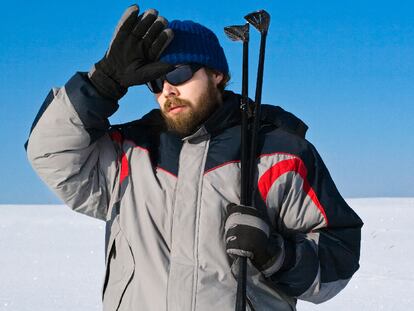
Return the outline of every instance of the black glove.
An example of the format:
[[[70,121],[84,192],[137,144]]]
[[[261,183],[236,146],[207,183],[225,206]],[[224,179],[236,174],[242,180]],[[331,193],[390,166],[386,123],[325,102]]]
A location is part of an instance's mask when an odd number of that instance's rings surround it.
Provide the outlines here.
[[[168,23],[166,19],[158,15],[157,11],[153,9],[148,10],[143,14],[138,17],[139,9],[137,5],[131,5],[124,13],[117,26],[108,50],[105,55],[92,69],[89,73],[89,78],[101,94],[117,100],[122,97],[126,93],[129,86],[142,84],[155,79],[172,70],[173,66],[165,63],[156,62],[160,55],[172,40],[173,36],[172,30],[166,27]]]
[[[227,206],[227,216],[225,224],[226,252],[234,260],[237,256],[250,258],[254,266],[266,276],[270,276],[279,270],[284,263],[285,255],[284,239],[280,235],[275,232],[271,232],[271,228],[268,224],[255,208],[249,206],[237,205],[232,203]]]

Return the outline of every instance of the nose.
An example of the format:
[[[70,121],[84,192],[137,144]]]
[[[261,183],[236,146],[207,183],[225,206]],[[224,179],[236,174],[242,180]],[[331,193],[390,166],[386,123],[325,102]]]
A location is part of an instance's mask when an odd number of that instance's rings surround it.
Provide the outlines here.
[[[178,90],[177,87],[171,84],[166,80],[164,80],[163,84],[163,88],[162,92],[165,97],[176,96],[180,95]]]

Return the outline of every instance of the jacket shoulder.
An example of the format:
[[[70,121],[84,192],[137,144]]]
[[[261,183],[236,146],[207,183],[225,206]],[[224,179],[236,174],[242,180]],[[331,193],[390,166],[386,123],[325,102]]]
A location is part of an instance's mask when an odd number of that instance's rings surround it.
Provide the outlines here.
[[[283,153],[294,155],[303,158],[307,158],[312,152],[313,147],[310,142],[307,141],[305,137],[308,127],[303,121],[291,113],[278,106],[263,105],[261,115],[261,128],[260,155]]]
[[[261,122],[262,126],[268,126],[276,128],[296,135],[300,137],[304,138],[309,127],[299,118],[293,114],[285,110],[279,106],[265,105],[261,105]]]
[[[313,158],[313,152],[314,148],[312,144],[307,140],[303,137],[297,135],[280,128],[276,128],[266,132],[261,138],[260,151],[260,156],[270,155],[275,154],[289,154],[301,158],[302,160],[309,159]]]

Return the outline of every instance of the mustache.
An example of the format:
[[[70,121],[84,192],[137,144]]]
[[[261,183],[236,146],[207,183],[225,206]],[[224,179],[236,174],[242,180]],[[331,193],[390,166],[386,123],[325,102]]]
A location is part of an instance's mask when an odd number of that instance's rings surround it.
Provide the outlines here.
[[[168,111],[169,110],[173,107],[180,106],[190,106],[191,104],[188,100],[180,99],[176,97],[172,97],[167,99],[164,105],[164,110]]]

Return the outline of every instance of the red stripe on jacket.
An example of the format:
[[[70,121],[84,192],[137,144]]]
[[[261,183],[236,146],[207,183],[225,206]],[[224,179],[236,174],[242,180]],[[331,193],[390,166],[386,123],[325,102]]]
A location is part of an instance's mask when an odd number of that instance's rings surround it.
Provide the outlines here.
[[[127,156],[124,152],[122,155],[121,162],[120,179],[120,183],[122,183],[127,176],[128,178],[129,172],[129,164]]]
[[[303,190],[310,198],[317,207],[320,212],[325,220],[327,226],[328,224],[328,220],[324,208],[320,202],[315,192],[309,183],[307,179],[307,169],[303,161],[299,158],[296,157],[291,159],[283,160],[274,165],[263,174],[260,178],[258,184],[258,188],[261,195],[265,203],[266,202],[268,194],[272,185],[276,182],[279,177],[286,173],[290,172],[294,172],[300,175],[303,180]]]
[[[126,177],[128,177],[129,173],[129,162],[126,153],[123,151],[120,158],[121,158],[120,179],[120,184],[123,182]],[[111,139],[122,147],[122,145],[124,141],[122,135],[119,131],[112,131],[110,135]]]

